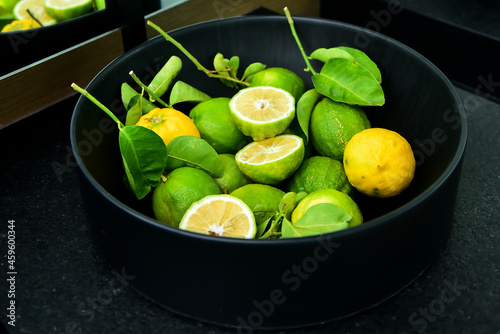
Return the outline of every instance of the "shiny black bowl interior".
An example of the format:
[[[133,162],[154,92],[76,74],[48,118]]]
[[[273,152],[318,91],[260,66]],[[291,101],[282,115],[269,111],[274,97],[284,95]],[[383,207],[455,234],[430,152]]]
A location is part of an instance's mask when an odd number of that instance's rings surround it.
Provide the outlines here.
[[[403,135],[412,145],[417,163],[416,176],[409,188],[397,197],[383,200],[360,196],[356,197],[365,218],[365,224],[350,229],[320,236],[286,240],[241,240],[200,235],[163,225],[153,218],[148,198],[138,203],[126,190],[122,182],[123,170],[119,153],[116,127],[106,114],[82,96],[77,103],[71,125],[72,148],[79,166],[82,195],[85,203],[90,229],[102,255],[113,267],[134,276],[130,282],[137,290],[175,312],[199,319],[244,329],[290,327],[323,322],[352,314],[373,306],[397,293],[421,274],[446,243],[452,223],[456,193],[466,138],[465,112],[454,87],[436,67],[410,48],[382,35],[340,22],[313,18],[294,18],[297,31],[307,54],[320,47],[351,46],[363,50],[378,64],[382,74],[386,103],[383,107],[364,108],[373,125],[392,129]],[[215,20],[175,30],[171,34],[203,64],[209,68],[217,51],[228,57],[238,54],[243,68],[251,62],[259,61],[271,66],[285,67],[298,73],[312,87],[310,77],[284,17],[255,16]],[[235,92],[201,72],[175,47],[160,37],[156,37],[116,59],[100,72],[87,87],[88,91],[123,119],[125,115],[120,96],[120,87],[123,82],[134,84],[128,74],[131,69],[145,82],[151,79],[171,55],[178,55],[184,62],[179,78],[212,96],[231,96]],[[319,63],[312,63],[319,70]]]

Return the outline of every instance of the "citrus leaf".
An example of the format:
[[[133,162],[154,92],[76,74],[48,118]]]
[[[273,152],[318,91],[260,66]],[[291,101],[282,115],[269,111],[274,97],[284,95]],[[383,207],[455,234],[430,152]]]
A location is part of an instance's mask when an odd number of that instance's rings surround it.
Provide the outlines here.
[[[330,48],[328,49],[324,48],[320,48],[311,53],[310,58],[319,60],[325,63],[330,59],[333,58],[342,58],[353,59],[352,55],[346,51],[338,47],[333,47],[335,48]]]
[[[310,56],[310,58],[319,60],[325,63],[332,58],[341,58],[350,59],[357,63],[363,67],[370,72],[379,83],[382,83],[381,74],[376,64],[362,51],[358,49],[347,47],[341,46],[328,49],[322,48],[315,50]]]
[[[309,140],[309,132],[308,134],[309,127],[310,117],[316,103],[321,95],[314,89],[310,89],[303,94],[299,100],[297,104],[297,119],[302,130],[306,137],[307,141]]]
[[[246,68],[242,77],[242,80],[244,80],[257,73],[265,69],[266,67],[267,66],[259,62],[256,62],[251,64]]]
[[[331,58],[324,65],[321,72],[312,76],[313,83],[317,91],[335,101],[354,105],[367,106],[382,106],[385,102],[384,93],[379,83],[370,72],[363,67],[349,59],[343,58]]]
[[[170,87],[173,81],[180,71],[182,67],[182,62],[180,58],[176,56],[171,56],[162,68],[155,76],[151,82],[148,86],[156,95],[156,96],[161,97]],[[150,101],[154,101],[154,100],[150,95]]]
[[[261,238],[271,225],[271,222],[274,217],[269,217],[267,220],[258,225],[257,226],[257,230],[255,238]]]
[[[141,104],[140,102],[136,102],[132,107],[128,109],[126,117],[125,126],[129,126],[134,125],[138,122],[140,118],[143,114]]]
[[[221,53],[217,53],[215,57],[214,58],[214,70],[219,71],[218,73],[220,76],[229,77],[230,75],[228,71],[228,60],[224,58],[224,57]],[[227,80],[223,79],[219,80],[225,85],[229,87],[234,88],[236,87],[234,82]]]
[[[139,94],[138,95],[133,96],[129,103],[127,110],[126,120],[125,125],[127,126],[131,125],[135,125],[139,120],[142,115],[146,114],[150,111],[158,107],[152,103]]]
[[[121,96],[123,104],[127,110],[129,109],[129,105],[131,100],[134,96],[140,95],[138,92],[127,83],[123,83],[121,87]]]
[[[357,63],[358,63],[371,73],[380,84],[382,81],[381,75],[380,71],[375,63],[363,52],[357,49],[348,47],[337,47],[340,49],[350,54]]]
[[[127,177],[131,187],[138,199],[142,199],[151,190],[151,186],[155,186],[160,182],[162,173],[165,167],[167,158],[167,149],[162,139],[154,131],[141,126],[134,125],[130,126],[126,126],[119,131],[119,145]]]
[[[169,101],[170,105],[173,105],[182,102],[200,102],[211,99],[211,97],[190,85],[182,81],[177,81],[172,88]]]
[[[239,67],[239,61],[240,61],[238,56],[234,56],[228,61],[227,66],[227,68],[230,69],[230,76],[234,78],[237,78],[237,74]]]
[[[222,177],[223,169],[218,155],[214,148],[204,140],[193,136],[180,136],[173,139],[167,146],[167,154],[170,160],[175,160],[170,163],[169,167],[172,166],[179,167],[183,165],[198,168],[206,172],[213,177]]]
[[[291,217],[292,212],[296,206],[296,193],[294,192],[287,192],[283,197],[280,202],[279,206],[279,210],[280,214],[282,214],[288,219],[292,218]]]
[[[282,227],[282,237],[297,237],[314,235],[332,232],[348,228],[348,221],[352,218],[349,214],[339,207],[330,203],[319,203],[309,208],[299,220],[293,224],[286,219],[283,220]]]

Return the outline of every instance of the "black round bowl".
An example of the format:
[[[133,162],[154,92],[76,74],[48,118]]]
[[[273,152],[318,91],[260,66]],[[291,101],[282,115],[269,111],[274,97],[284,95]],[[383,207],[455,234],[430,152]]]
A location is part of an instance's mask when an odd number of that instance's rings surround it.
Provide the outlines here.
[[[357,199],[365,218],[365,223],[350,229],[319,236],[276,240],[244,240],[201,235],[166,226],[153,218],[148,198],[140,202],[129,195],[122,182],[123,169],[119,152],[116,127],[107,115],[85,98],[79,98],[71,123],[71,144],[81,174],[81,189],[88,216],[88,223],[102,255],[116,270],[124,272],[136,289],[173,311],[207,321],[237,327],[241,329],[290,327],[323,322],[352,314],[373,306],[399,292],[421,274],[446,243],[451,227],[462,159],[466,141],[465,112],[458,95],[448,80],[436,67],[415,51],[385,36],[347,24],[323,19],[295,18],[296,28],[307,54],[320,47],[351,46],[363,50],[377,63],[382,73],[386,102],[383,107],[365,108],[373,126],[389,128],[402,134],[413,147],[417,163],[416,175],[410,187],[397,197],[379,200],[358,195]],[[217,51],[227,57],[239,55],[243,67],[254,61],[287,68],[300,74],[311,87],[310,74],[303,71],[305,66],[285,17],[263,17],[257,16],[217,20],[194,25],[173,31],[171,35],[187,48],[205,66],[210,67]],[[131,69],[147,83],[172,54],[178,55],[184,62],[179,78],[212,96],[230,96],[236,92],[203,74],[170,43],[157,36],[115,60],[93,79],[86,89],[123,119],[124,111],[120,98],[120,87],[123,82],[134,83],[128,74]]]

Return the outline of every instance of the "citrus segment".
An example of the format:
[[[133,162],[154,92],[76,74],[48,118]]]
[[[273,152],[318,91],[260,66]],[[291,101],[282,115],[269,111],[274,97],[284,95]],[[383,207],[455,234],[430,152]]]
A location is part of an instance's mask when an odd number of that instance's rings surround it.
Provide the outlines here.
[[[47,13],[44,7],[45,0],[20,0],[14,8],[14,14],[18,20],[28,19],[32,19],[32,16],[28,12],[28,11],[44,26],[55,24],[57,21]]]
[[[48,14],[59,22],[64,21],[71,19],[93,12],[94,9],[92,0],[45,0],[45,9]]]
[[[281,135],[276,137],[250,143],[241,150],[235,156],[236,162],[243,173],[253,180],[259,183],[274,185],[284,180],[288,177],[298,168],[302,161],[304,156],[304,144],[302,139],[295,135]]]
[[[170,108],[156,108],[141,117],[136,124],[150,129],[157,133],[163,140],[166,146],[175,138],[179,136],[192,136],[200,138],[200,133],[191,119],[183,113],[177,110]]]
[[[179,226],[182,229],[210,235],[250,239],[255,237],[256,232],[256,226],[254,217],[252,212],[246,204],[241,200],[235,197],[228,195],[214,195],[205,197],[191,206],[183,217]]]
[[[230,101],[229,105],[232,117],[237,126],[242,133],[251,137],[257,141],[273,137],[284,132],[290,124],[295,115],[295,100],[291,94],[283,89],[267,86],[260,86],[256,87],[251,87],[240,90]]]
[[[394,131],[380,128],[371,128],[354,135],[345,148],[344,157],[344,166],[349,182],[358,190],[367,195],[375,197],[389,197],[397,195],[402,191],[408,187],[414,176],[416,163],[412,149],[406,139]]]

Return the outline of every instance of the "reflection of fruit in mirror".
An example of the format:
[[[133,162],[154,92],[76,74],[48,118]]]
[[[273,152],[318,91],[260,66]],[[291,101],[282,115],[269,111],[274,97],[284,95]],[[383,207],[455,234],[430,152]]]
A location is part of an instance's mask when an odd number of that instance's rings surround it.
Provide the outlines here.
[[[0,17],[4,15],[8,15],[8,14],[12,13],[13,10],[15,6],[19,1],[20,0],[0,0]]]
[[[96,9],[98,10],[105,9],[106,7],[106,5],[105,0],[95,0]]]
[[[14,9],[14,13],[15,17],[19,20],[26,19],[32,19],[32,15],[44,26],[55,24],[57,21],[47,13],[44,6],[46,0],[20,0],[16,5]]]
[[[93,1],[91,0],[45,0],[45,9],[48,14],[59,22],[64,21],[71,19],[93,12],[94,8]]]
[[[2,28],[1,32],[7,32],[25,30],[41,27],[39,23],[32,19],[24,19],[22,20],[15,20],[10,23],[6,25]]]

